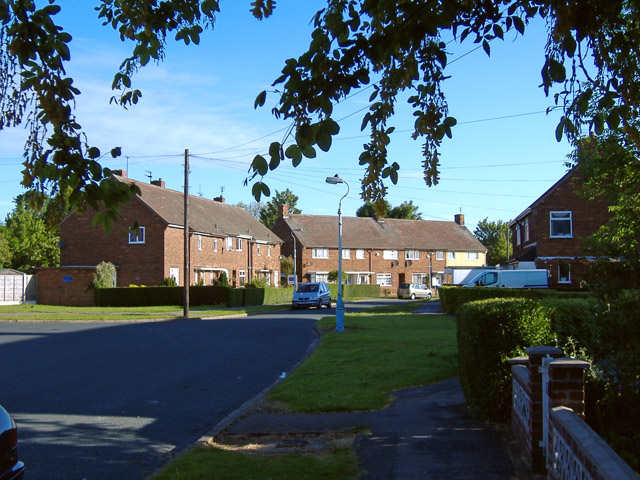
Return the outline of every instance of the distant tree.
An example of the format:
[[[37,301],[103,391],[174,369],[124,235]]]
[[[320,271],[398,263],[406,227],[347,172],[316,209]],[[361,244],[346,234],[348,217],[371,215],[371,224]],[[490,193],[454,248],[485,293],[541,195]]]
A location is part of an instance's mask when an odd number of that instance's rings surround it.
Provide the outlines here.
[[[489,221],[487,217],[479,223],[474,231],[476,238],[488,249],[487,256],[487,264],[491,265],[495,265],[503,263],[508,259],[507,248],[510,241],[510,230],[508,224],[500,220],[496,221]]]
[[[290,257],[282,257],[280,261],[280,269],[282,274],[287,275],[292,275],[293,273],[294,268],[294,264],[292,256],[288,256]]]
[[[278,207],[281,205],[289,205],[289,213],[294,214],[299,214],[303,212],[300,209],[296,207],[299,197],[295,195],[287,188],[284,192],[276,191],[274,197],[269,202],[264,205],[260,211],[259,219],[263,224],[269,228],[272,228],[278,217]]]
[[[338,270],[333,270],[328,273],[328,281],[331,283],[337,283],[338,278],[339,278],[338,274]],[[348,279],[348,274],[344,271],[342,271],[342,283],[344,284]]]
[[[6,234],[5,228],[0,224],[0,268],[4,268],[9,266],[11,262],[11,252]]]
[[[237,207],[246,209],[253,217],[259,220],[260,218],[260,214],[262,207],[261,203],[257,202],[251,202],[250,204],[246,204],[243,202],[238,202],[235,206]]]
[[[376,204],[367,201],[360,207],[356,211],[356,216],[361,217],[368,217],[389,218],[404,219],[421,220],[421,213],[417,211],[419,207],[413,204],[413,201],[406,201],[398,206],[394,207],[386,200],[381,200]]]
[[[413,204],[413,201],[406,201],[398,206],[392,208],[388,213],[388,218],[418,220],[422,219],[421,213],[417,211],[419,207]]]
[[[11,267],[17,270],[26,270],[37,267],[59,266],[60,261],[59,240],[59,231],[49,228],[45,220],[46,202],[41,210],[35,210],[29,206],[28,196],[20,195],[14,200],[15,208],[7,217],[5,222],[7,237],[11,253]]]

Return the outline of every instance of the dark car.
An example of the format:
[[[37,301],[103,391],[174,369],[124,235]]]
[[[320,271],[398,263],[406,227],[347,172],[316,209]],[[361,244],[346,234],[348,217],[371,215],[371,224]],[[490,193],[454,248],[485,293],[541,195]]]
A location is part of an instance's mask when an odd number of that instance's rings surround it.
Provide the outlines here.
[[[306,308],[314,306],[318,308],[325,306],[331,309],[331,294],[327,285],[322,282],[317,283],[305,283],[299,284],[297,291],[293,293],[292,306],[293,309],[300,308]]]
[[[0,405],[0,480],[19,480],[23,478],[25,469],[24,464],[18,460],[17,449],[17,428],[15,423],[3,407]]]

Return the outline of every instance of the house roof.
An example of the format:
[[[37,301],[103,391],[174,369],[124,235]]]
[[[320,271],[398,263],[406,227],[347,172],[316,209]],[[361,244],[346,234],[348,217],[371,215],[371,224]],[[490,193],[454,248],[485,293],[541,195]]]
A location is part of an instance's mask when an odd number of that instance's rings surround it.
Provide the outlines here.
[[[407,249],[430,250],[487,251],[486,247],[465,227],[454,222],[419,220],[386,219],[380,220],[369,217],[343,217],[343,235],[342,246],[346,248]],[[338,220],[336,216],[298,215],[293,214],[283,218],[291,230],[303,229],[294,233],[301,244],[308,248],[319,247],[338,248]]]
[[[280,238],[256,219],[245,209],[197,196],[189,195],[189,225],[191,230],[195,232],[217,236],[250,236],[253,240],[270,243],[283,243]],[[145,204],[168,224],[184,227],[184,196],[181,192],[115,175],[114,179],[129,184],[134,184],[139,187],[141,192],[140,201]]]

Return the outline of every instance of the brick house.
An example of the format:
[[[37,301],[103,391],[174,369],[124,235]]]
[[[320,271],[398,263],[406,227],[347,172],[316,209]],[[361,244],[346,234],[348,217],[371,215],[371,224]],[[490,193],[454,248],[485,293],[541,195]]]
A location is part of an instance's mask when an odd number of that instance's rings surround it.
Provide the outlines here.
[[[347,275],[347,284],[378,284],[389,293],[393,293],[400,283],[407,282],[428,284],[431,277],[432,285],[443,285],[444,268],[452,266],[482,266],[486,264],[486,249],[464,225],[464,215],[455,215],[455,222],[418,220],[380,219],[368,217],[343,217],[342,268]],[[296,268],[299,281],[327,281],[329,272],[338,268],[338,220],[336,216],[303,215],[289,214],[289,207],[285,204],[279,208],[279,216],[272,230],[283,240],[282,251],[283,256],[293,256],[293,234],[296,240]]]
[[[125,171],[118,170],[113,172],[116,180],[137,185],[142,194],[120,208],[121,219],[115,223],[109,235],[91,224],[95,211],[90,209],[82,213],[73,213],[63,220],[60,225],[61,267],[94,266],[103,261],[113,262],[117,269],[117,285],[160,285],[166,277],[174,277],[179,285],[183,285],[184,245],[184,193],[165,188],[162,179],[146,183],[127,178]],[[270,285],[280,285],[280,248],[282,241],[243,208],[227,205],[221,196],[213,200],[189,195],[189,212],[190,284],[211,284],[224,272],[232,285],[240,286],[255,276],[265,278]],[[129,232],[129,227],[137,220],[140,227],[137,232]]]
[[[602,197],[586,201],[578,192],[579,186],[573,170],[571,170],[510,223],[512,238],[512,253],[508,263],[519,268],[531,268],[546,269],[549,273],[549,284],[550,288],[571,289],[580,288],[580,282],[588,264],[593,258],[586,255],[584,250],[583,241],[598,230],[600,226],[608,222],[611,216],[609,209],[610,204]]]

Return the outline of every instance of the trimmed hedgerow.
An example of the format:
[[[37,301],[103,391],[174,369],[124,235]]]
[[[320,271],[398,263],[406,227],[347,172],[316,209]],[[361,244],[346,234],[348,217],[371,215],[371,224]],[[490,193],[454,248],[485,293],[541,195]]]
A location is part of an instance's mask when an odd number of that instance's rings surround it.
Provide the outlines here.
[[[456,313],[457,325],[459,369],[459,377],[469,407],[473,414],[482,419],[494,421],[506,421],[509,415],[511,399],[511,378],[508,360],[523,353],[525,347],[548,344],[553,340],[549,321],[540,303],[529,299],[504,298],[483,300],[465,303],[459,307]]]

